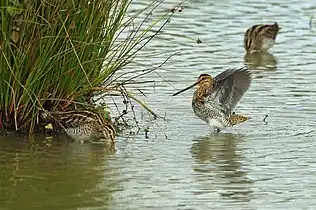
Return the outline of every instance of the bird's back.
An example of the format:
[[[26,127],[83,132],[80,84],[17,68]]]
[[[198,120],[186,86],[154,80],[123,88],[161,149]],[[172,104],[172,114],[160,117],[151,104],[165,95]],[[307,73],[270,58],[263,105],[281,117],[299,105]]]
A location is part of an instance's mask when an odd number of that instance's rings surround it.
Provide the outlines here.
[[[266,51],[274,45],[274,42],[277,34],[279,30],[279,27],[277,23],[271,24],[273,25],[263,24],[255,25],[249,28],[246,32],[244,38],[244,47],[247,52],[258,51]]]
[[[79,111],[74,111],[60,112],[58,111],[54,112],[50,112],[49,114],[51,121],[55,122],[55,125],[65,131],[68,135],[74,139],[80,140],[106,138],[110,139],[114,142],[116,132],[115,128],[110,121],[106,120],[100,113],[87,110],[81,110]]]

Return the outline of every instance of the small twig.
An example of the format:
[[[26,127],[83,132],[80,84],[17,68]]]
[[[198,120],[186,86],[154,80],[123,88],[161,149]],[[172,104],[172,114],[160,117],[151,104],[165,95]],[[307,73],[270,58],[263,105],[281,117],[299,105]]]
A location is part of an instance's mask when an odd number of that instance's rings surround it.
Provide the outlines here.
[[[153,88],[155,95],[156,93],[156,82],[154,82]]]
[[[127,99],[129,102],[131,106],[131,110],[132,110],[135,122],[138,128],[138,131],[141,129],[138,122],[136,118],[136,114],[134,108],[134,104],[133,106],[132,102],[128,96]],[[127,91],[123,85],[120,87],[122,87],[124,95],[128,92]]]
[[[177,6],[175,7],[174,7],[168,10],[173,13],[178,12],[182,12],[183,8],[182,6],[178,6],[180,7]]]
[[[161,75],[157,72],[155,72],[161,79],[169,85],[176,90],[179,90],[177,88],[168,81]],[[155,89],[155,86],[154,87]]]
[[[147,98],[147,97],[145,93],[139,89],[137,89],[143,96]]]
[[[128,83],[123,84],[125,85],[129,85],[142,84],[151,83],[155,83],[155,80],[150,80],[146,81],[132,81]]]
[[[122,114],[121,114],[117,117],[115,119],[115,123],[117,123],[119,119],[122,119],[124,124],[124,125],[128,125],[128,123],[124,120],[123,116],[127,114],[128,113],[123,111]]]
[[[158,124],[159,123],[153,122],[158,128],[158,130],[164,134],[166,140],[168,137],[164,129],[161,128]],[[157,132],[153,132],[155,133],[155,138],[157,138]],[[153,129],[155,130],[154,126]]]
[[[269,115],[265,115],[265,118],[264,116],[263,123],[264,121],[266,125],[268,122],[266,120],[268,116]]]
[[[165,111],[164,118],[165,120],[167,116],[167,111]]]
[[[295,136],[304,135],[313,133],[315,130],[310,130],[312,131],[302,132],[292,135]]]
[[[149,138],[148,134],[149,130],[148,126],[146,129],[145,127],[145,138],[148,139]]]
[[[113,98],[114,97],[111,97],[115,107],[116,107],[117,112],[120,114],[119,116],[115,118],[115,123],[117,123],[120,118],[121,118],[124,124],[126,125],[128,123],[124,120],[123,116],[127,114],[125,113],[120,113],[120,111],[117,105],[117,104]]]
[[[134,79],[145,75],[149,73],[153,72],[159,68],[160,68],[170,59],[179,52],[175,52],[177,53],[174,53],[171,55],[167,57],[167,59],[157,66],[144,72],[145,73],[141,73],[126,80],[119,84],[122,85],[123,85],[128,82]]]
[[[125,114],[127,114],[128,108],[128,103],[127,102],[128,98],[125,93],[127,91],[123,89],[125,88],[122,86],[124,88],[120,90],[122,90],[122,96],[124,100],[123,101],[124,105],[125,103],[125,111],[126,113]],[[123,112],[124,113],[124,109]]]
[[[156,118],[160,118],[164,119],[153,111],[143,102],[138,99],[129,92],[128,91],[124,93],[126,96],[132,99],[139,104],[151,114]],[[107,87],[108,88],[98,87],[92,89],[98,90],[105,91],[109,93],[109,95],[116,96],[114,95],[119,96],[123,94],[121,89],[117,86],[111,88]],[[119,93],[120,94],[110,93],[111,92],[115,92],[115,91]]]
[[[134,97],[131,93],[127,93],[129,98],[130,98],[137,102],[138,103],[144,108],[151,114],[154,116],[154,119],[159,118],[157,117],[163,118],[161,117],[150,109],[145,103]]]

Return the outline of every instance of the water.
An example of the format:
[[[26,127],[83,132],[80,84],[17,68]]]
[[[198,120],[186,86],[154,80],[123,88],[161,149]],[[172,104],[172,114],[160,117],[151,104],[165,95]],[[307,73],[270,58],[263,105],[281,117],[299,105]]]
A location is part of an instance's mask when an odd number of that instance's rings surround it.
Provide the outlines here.
[[[185,3],[183,11],[175,14],[160,36],[146,48],[144,54],[151,54],[150,58],[141,56],[137,61],[142,64],[158,65],[171,54],[179,52],[155,73],[147,75],[143,79],[156,81],[154,89],[151,85],[139,85],[148,98],[139,96],[159,114],[167,117],[166,121],[160,120],[155,121],[143,110],[140,121],[143,126],[140,133],[129,138],[122,136],[117,138],[116,152],[111,150],[105,145],[82,144],[61,139],[53,141],[38,135],[34,141],[17,137],[0,137],[0,209],[282,209],[286,208],[301,209],[314,209],[316,202],[315,104],[316,92],[315,62],[316,22],[312,23],[311,31],[309,24],[310,17],[316,14],[316,4],[311,1],[252,1],[248,0],[232,1],[206,1],[192,0]],[[208,125],[194,116],[190,104],[193,91],[188,91],[176,97],[171,96],[177,89],[181,89],[194,82],[201,73],[217,74],[227,68],[243,66],[245,62],[249,64],[254,78],[251,87],[237,107],[239,113],[250,115],[252,119],[248,122],[223,131],[218,135],[211,134]],[[252,25],[260,23],[272,23],[277,21],[283,28],[278,36],[276,44],[267,55],[248,57],[244,57],[243,36],[246,29]],[[170,0],[161,4],[160,11],[176,6],[177,1]],[[137,1],[132,8],[139,9],[145,1]],[[149,139],[145,138],[143,128],[149,126]],[[267,124],[263,122],[264,115],[268,115]],[[197,44],[197,39],[201,40],[202,44]],[[138,105],[135,110],[140,112]]]

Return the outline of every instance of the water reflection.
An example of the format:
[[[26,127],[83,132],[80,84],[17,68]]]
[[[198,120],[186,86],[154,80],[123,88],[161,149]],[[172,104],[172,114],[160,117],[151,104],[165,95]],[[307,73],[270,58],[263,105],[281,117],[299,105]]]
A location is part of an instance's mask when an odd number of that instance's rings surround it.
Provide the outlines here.
[[[242,135],[226,133],[219,133],[197,138],[194,142],[191,149],[192,156],[195,160],[194,169],[197,181],[197,182],[201,183],[202,191],[206,192],[215,191],[221,195],[224,198],[232,199],[236,201],[248,202],[250,200],[252,192],[249,184],[253,183],[247,176],[247,171],[242,168],[243,157],[238,150],[237,145],[244,140]]]
[[[112,201],[111,192],[111,181],[106,181],[101,190],[97,187],[104,177],[104,171],[108,168],[107,163],[107,156],[110,152],[106,146],[98,144],[83,144],[76,142],[68,142],[52,141],[51,144],[32,142],[27,143],[20,139],[14,140],[1,137],[0,142],[0,148],[1,152],[0,159],[0,169],[1,173],[0,186],[0,203],[10,209],[42,209],[49,208],[62,209],[65,205],[66,200],[68,207],[76,207],[79,202],[82,207],[89,206],[108,206],[108,202]],[[101,197],[102,199],[96,200]]]
[[[244,62],[248,67],[252,69],[256,69],[262,67],[265,69],[274,70],[278,69],[277,68],[277,61],[274,55],[273,55],[268,52],[257,52],[253,53],[246,53],[244,57]]]

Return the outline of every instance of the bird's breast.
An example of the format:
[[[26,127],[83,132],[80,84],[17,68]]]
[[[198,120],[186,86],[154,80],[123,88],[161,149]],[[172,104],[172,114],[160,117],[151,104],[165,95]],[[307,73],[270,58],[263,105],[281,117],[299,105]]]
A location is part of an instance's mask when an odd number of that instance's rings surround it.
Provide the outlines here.
[[[275,42],[275,40],[271,38],[264,38],[262,41],[262,47],[260,47],[264,50],[267,50],[271,48],[271,46],[272,48]]]
[[[219,128],[219,129],[223,129],[228,126],[224,123],[223,122],[221,119],[209,118],[208,120],[208,124],[212,127]]]

